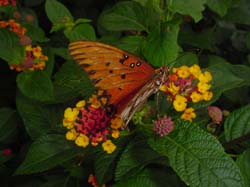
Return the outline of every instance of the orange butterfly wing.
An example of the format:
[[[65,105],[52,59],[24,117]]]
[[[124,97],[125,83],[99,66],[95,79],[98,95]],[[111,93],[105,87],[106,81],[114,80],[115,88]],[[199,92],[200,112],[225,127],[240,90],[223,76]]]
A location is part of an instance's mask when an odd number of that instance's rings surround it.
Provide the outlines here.
[[[155,73],[154,69],[148,64],[144,61],[124,51],[114,47],[104,44],[98,42],[88,41],[78,41],[70,43],[69,48],[70,53],[73,58],[88,74],[90,78],[96,87],[106,91],[110,97],[109,103],[114,105],[118,110],[118,114],[125,108],[128,103],[143,86],[150,80],[151,80]]]

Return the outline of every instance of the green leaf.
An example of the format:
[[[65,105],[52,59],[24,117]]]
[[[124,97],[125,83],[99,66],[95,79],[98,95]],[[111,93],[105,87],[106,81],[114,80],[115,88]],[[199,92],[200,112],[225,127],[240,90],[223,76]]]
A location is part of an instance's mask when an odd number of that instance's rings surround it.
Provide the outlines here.
[[[94,167],[95,173],[96,178],[99,184],[103,184],[112,179],[114,170],[115,170],[116,160],[118,155],[121,150],[121,148],[116,148],[120,150],[116,150],[113,154],[106,154],[108,153],[104,152],[103,151],[96,154],[96,158]]]
[[[124,37],[120,39],[119,40],[119,41],[113,43],[117,46],[117,47],[124,50],[134,54],[138,54],[140,50],[141,44],[145,38],[146,37],[140,36],[126,36],[128,37]]]
[[[250,169],[250,149],[249,149],[245,151],[237,158],[236,162],[239,167],[244,178],[245,184],[246,186],[250,186],[250,171],[249,173]]]
[[[50,40],[45,36],[45,35],[44,31],[39,27],[29,24],[25,24],[23,25],[27,30],[26,35],[30,37],[32,41],[41,42],[46,42]]]
[[[204,30],[201,32],[196,33],[190,29],[187,29],[180,32],[179,39],[178,37],[180,43],[183,44],[189,45],[195,47],[197,47],[201,49],[213,50],[215,47],[215,40],[214,31],[211,29]]]
[[[25,97],[19,93],[18,94],[16,99],[16,103],[18,111],[20,115],[21,116],[26,130],[29,135],[33,140],[48,132],[49,130],[57,127],[57,125],[62,123],[63,116],[63,112],[64,108],[62,106],[58,105],[41,105],[41,103],[36,102]]]
[[[14,134],[15,136],[17,133],[17,118],[16,111],[12,109],[8,108],[0,108],[0,142],[3,143],[8,143],[13,142],[14,138]]]
[[[234,71],[233,69],[237,66],[227,63],[224,59],[217,56],[209,56],[209,65],[208,69],[212,74],[213,78],[212,83],[212,89],[214,93],[221,93],[228,90],[238,87],[240,87],[247,83],[245,80],[238,76],[232,71]]]
[[[233,6],[229,9],[227,13],[223,18],[224,19],[228,21],[235,22],[233,23],[246,24],[250,25],[250,19],[248,19],[250,16],[250,5],[248,0],[238,0],[240,1],[236,1]]]
[[[79,148],[75,146],[75,148],[70,142],[65,139],[64,135],[52,134],[48,134],[50,135],[45,135],[40,138],[33,143],[30,147],[28,152],[23,163],[19,166],[15,173],[16,174],[20,175],[21,174],[28,174],[40,172],[47,170],[59,165],[68,160],[74,157],[77,153],[81,152]]]
[[[206,4],[207,4],[210,9],[217,13],[222,17],[223,16],[227,13],[227,10],[231,7],[232,1],[233,0],[207,0]]]
[[[88,23],[92,21],[89,19],[83,18],[79,18],[75,21],[75,25],[81,24],[84,23]]]
[[[178,181],[175,176],[174,176],[169,173],[165,171],[167,171],[165,168],[165,170],[157,168],[146,168],[136,175],[134,175],[129,178],[119,181],[115,184],[110,187],[164,187],[162,186],[166,187],[183,186],[183,185],[178,184]]]
[[[46,72],[50,78],[51,76],[54,68],[55,60],[55,59],[53,51],[51,48],[47,48],[43,47],[43,51],[44,55],[46,55],[48,57],[48,61],[46,61],[46,65],[44,69],[44,72]]]
[[[40,101],[48,101],[53,99],[54,98],[53,91],[53,86],[51,81],[48,75],[45,71],[30,71],[28,72],[24,72],[20,73],[17,77],[17,85],[23,94],[29,98],[34,99]]]
[[[61,102],[63,102],[78,96],[89,96],[93,93],[94,89],[94,87],[90,80],[87,76],[85,72],[82,70],[80,66],[75,63],[70,62],[66,62],[55,75],[54,87],[55,91],[55,95],[56,101]]]
[[[53,24],[64,23],[73,22],[73,17],[67,8],[61,3],[56,0],[46,0],[45,7],[46,13],[49,19]]]
[[[179,30],[179,24],[173,24],[173,23],[160,30],[156,29],[149,34],[142,49],[142,52],[146,59],[152,64],[156,66],[168,65],[172,63],[177,57],[179,49],[178,43],[177,42],[177,38]]]
[[[148,164],[154,160],[159,159],[160,155],[151,149],[147,144],[144,137],[144,140],[140,140],[140,139],[131,141],[129,145],[127,145],[127,146],[123,152],[117,164],[115,175],[115,180],[118,181],[123,179],[127,179],[134,175],[134,174],[139,172]]]
[[[147,14],[145,10],[139,3],[126,1],[124,2],[120,2],[115,5],[111,10],[107,11],[100,16],[99,22],[105,29],[113,31],[133,30],[142,31],[147,31],[148,33],[148,25],[146,17],[147,19]]]
[[[64,32],[66,36],[70,41],[83,40],[94,40],[96,39],[95,32],[94,28],[89,24],[85,23],[81,23],[83,24],[79,24],[74,27],[73,28],[69,30],[65,30]]]
[[[170,165],[187,185],[193,186],[206,187],[218,187],[225,186],[243,187],[243,180],[239,169],[231,158],[224,152],[223,148],[216,138],[202,130],[197,126],[195,124],[184,121],[179,120],[175,122],[175,128],[173,132],[166,136],[161,138],[162,137],[153,138],[149,139],[149,143],[151,147],[162,155],[168,157]]]
[[[25,51],[23,46],[20,46],[19,41],[19,39],[17,35],[11,32],[6,29],[0,29],[0,58],[1,58],[9,63],[7,64],[21,64],[23,60],[25,55]]]
[[[18,36],[14,33],[9,31],[10,30],[4,29],[0,29],[0,46],[1,50],[5,48],[11,48],[18,44],[19,44],[19,40]]]
[[[197,55],[194,53],[189,52],[185,52],[179,55],[179,56],[174,63],[175,68],[176,67],[179,67],[183,65],[190,66],[195,65],[193,64],[198,64],[199,62]]]
[[[174,1],[170,1],[169,6],[168,5],[169,10],[175,13],[176,12],[185,15],[189,15],[194,18],[195,22],[198,22],[202,17],[202,12],[205,8],[204,5],[206,1],[207,0],[194,0],[190,1],[176,0],[172,0]]]
[[[107,153],[102,151],[97,153],[95,157],[94,171],[97,180],[99,184],[103,184],[111,180],[112,180],[114,171],[115,170],[117,158],[123,150],[125,142],[126,144],[128,140],[128,137],[124,136],[126,137],[120,137],[119,140],[114,142],[117,147],[115,151],[111,154],[107,154]]]
[[[51,52],[52,50],[53,52],[56,56],[59,56],[65,59],[66,60],[71,60],[72,59],[69,53],[69,50],[67,48],[63,48],[57,47],[59,48],[51,48]]]
[[[153,7],[156,12],[160,13],[164,12],[163,11],[160,6],[161,6],[161,0],[132,0],[139,3],[143,6],[145,7],[150,6],[151,9]]]
[[[25,48],[23,47],[24,46],[18,45],[12,48],[5,48],[0,49],[0,55],[4,60],[8,61],[8,63],[9,65],[14,64],[21,64],[23,61],[25,57]]]
[[[89,174],[88,173],[86,170],[86,168],[85,168],[80,165],[73,165],[71,162],[71,167],[70,170],[69,168],[70,176],[83,180],[81,179],[87,178],[85,177]]]
[[[249,122],[250,114],[250,105],[247,105],[239,109],[233,111],[227,118],[224,124],[225,133],[225,137],[227,141],[229,141],[239,137],[250,132],[250,120]]]

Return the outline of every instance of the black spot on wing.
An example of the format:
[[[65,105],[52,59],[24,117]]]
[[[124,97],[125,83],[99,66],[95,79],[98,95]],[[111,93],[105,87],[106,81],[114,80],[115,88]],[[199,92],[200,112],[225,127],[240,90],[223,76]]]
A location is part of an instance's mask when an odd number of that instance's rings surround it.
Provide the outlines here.
[[[90,75],[92,75],[96,73],[96,71],[94,70],[92,70],[87,73]]]
[[[79,64],[84,68],[86,68],[90,66],[90,64]]]
[[[119,61],[122,65],[125,61],[125,59],[120,59]]]
[[[139,61],[136,63],[136,67],[137,65],[138,67],[142,64],[141,61]]]
[[[100,79],[94,79],[91,81],[95,84],[96,84],[102,80]]]
[[[121,76],[121,79],[125,79],[126,78],[126,74],[122,73],[124,74],[121,74],[120,78]]]
[[[136,67],[135,66],[135,63],[131,63],[130,66],[132,68]]]
[[[127,55],[123,54],[123,58],[118,61],[122,64],[130,57]]]

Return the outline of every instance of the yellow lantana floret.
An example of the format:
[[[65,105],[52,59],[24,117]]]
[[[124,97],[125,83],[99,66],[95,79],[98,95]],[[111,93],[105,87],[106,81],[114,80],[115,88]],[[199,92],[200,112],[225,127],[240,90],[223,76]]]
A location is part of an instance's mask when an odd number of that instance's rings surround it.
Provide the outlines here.
[[[168,90],[172,95],[176,95],[179,91],[180,88],[177,86],[172,82],[171,82],[168,88]]]
[[[120,134],[120,131],[118,130],[113,130],[111,136],[116,139],[119,138]]]
[[[36,46],[38,47],[34,47],[32,50],[34,57],[39,58],[40,58],[40,57],[42,54],[42,50],[40,46]]]
[[[109,154],[110,154],[116,149],[116,145],[113,144],[111,140],[106,140],[102,145],[104,151],[105,151]]]
[[[207,101],[211,100],[213,96],[213,92],[209,91],[208,91],[204,93],[203,94],[202,96],[205,101]]]
[[[69,140],[74,141],[77,137],[77,133],[75,129],[71,129],[71,130],[67,132],[65,136],[67,140]]]
[[[204,73],[200,74],[200,76],[198,78],[200,82],[208,83],[208,82],[212,80],[212,76],[210,72],[206,71]]]
[[[208,91],[210,89],[211,85],[204,82],[200,82],[196,85],[198,86],[198,91],[202,93],[204,93]]]
[[[192,102],[196,103],[202,100],[202,95],[195,91],[193,92],[192,93],[190,97],[192,100]]]
[[[177,95],[175,98],[174,103],[173,101],[173,105],[176,111],[180,112],[185,110],[187,106],[187,99],[184,97],[180,95]]]
[[[67,119],[63,119],[63,126],[67,128],[68,129],[72,129],[74,126],[74,121],[68,121]]]
[[[27,45],[25,48],[25,51],[32,51],[32,49],[33,49],[31,45]]]
[[[64,117],[67,121],[71,121],[71,122],[75,121],[79,113],[79,110],[75,108],[71,109],[73,108],[68,107],[68,109],[67,107],[64,113]]]
[[[202,72],[201,71],[200,67],[196,64],[192,65],[189,69],[190,73],[196,78],[198,78]]]
[[[75,144],[79,146],[80,147],[84,147],[84,148],[88,146],[89,144],[89,139],[86,135],[82,134],[80,134],[75,140]]]
[[[101,104],[98,99],[96,95],[92,95],[91,99],[90,97],[89,99],[89,103],[91,103],[91,107],[96,108],[100,108],[101,106]]]
[[[190,75],[189,68],[188,66],[182,66],[179,68],[178,69],[177,73],[180,78],[186,78]]]
[[[165,92],[166,92],[168,88],[167,87],[166,85],[161,85],[159,88],[160,91]]]
[[[191,107],[186,109],[185,109],[184,113],[181,115],[181,119],[188,120],[188,121],[192,121],[192,119],[196,118],[196,115],[193,108]]]
[[[113,129],[117,129],[121,128],[123,124],[123,120],[118,116],[119,117],[115,117],[115,118],[111,120],[111,128]]]
[[[77,102],[76,107],[79,109],[85,106],[86,105],[86,101],[85,100],[81,100]]]

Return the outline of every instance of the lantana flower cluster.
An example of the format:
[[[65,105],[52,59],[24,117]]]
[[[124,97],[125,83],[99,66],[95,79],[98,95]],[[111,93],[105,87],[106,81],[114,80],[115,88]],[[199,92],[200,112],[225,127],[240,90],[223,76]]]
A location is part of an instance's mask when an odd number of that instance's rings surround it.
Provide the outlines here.
[[[0,21],[0,28],[7,28],[11,31],[15,33],[20,37],[24,36],[24,35],[26,32],[27,31],[26,28],[22,27],[19,22],[18,24],[14,19],[11,19],[7,21]]]
[[[210,72],[206,71],[202,72],[199,66],[195,64],[190,67],[184,65],[178,68],[173,68],[172,72],[168,76],[168,80],[160,88],[161,91],[165,92],[168,96],[169,101],[173,102],[173,106],[175,110],[179,112],[184,112],[181,116],[182,119],[192,121],[196,116],[194,108],[188,107],[190,103],[196,103],[202,101],[210,101],[214,94],[210,90],[211,86],[210,81],[212,80],[212,76]]]
[[[16,6],[16,0],[0,0],[0,6],[6,6],[7,5]]]
[[[91,144],[92,146],[96,146],[101,143],[103,150],[110,154],[116,149],[116,145],[111,141],[111,138],[118,138],[120,135],[120,129],[123,123],[122,119],[118,116],[113,114],[112,107],[108,106],[108,96],[106,96],[104,91],[100,90],[98,92],[90,97],[88,101],[84,100],[79,101],[74,108],[69,108],[71,107],[66,108],[64,113],[63,126],[67,128],[68,130],[66,134],[66,139],[69,140],[74,141],[76,145],[84,148]]]
[[[13,70],[19,71],[28,70],[43,70],[46,64],[45,63],[48,59],[48,57],[42,53],[42,49],[40,46],[36,46],[28,45],[25,48],[25,57],[22,63],[23,64],[14,64],[10,65],[10,69]]]
[[[27,29],[23,27],[13,19],[11,19],[7,21],[0,21],[0,28],[7,28],[12,32],[16,33],[20,38],[20,44],[25,46],[25,57],[21,64],[11,64],[10,67],[11,70],[21,71],[26,70],[40,70],[44,69],[45,65],[45,61],[49,60],[48,59],[48,57],[42,53],[42,48],[39,46],[33,46],[32,47],[30,38],[27,36],[25,36],[26,30]]]

